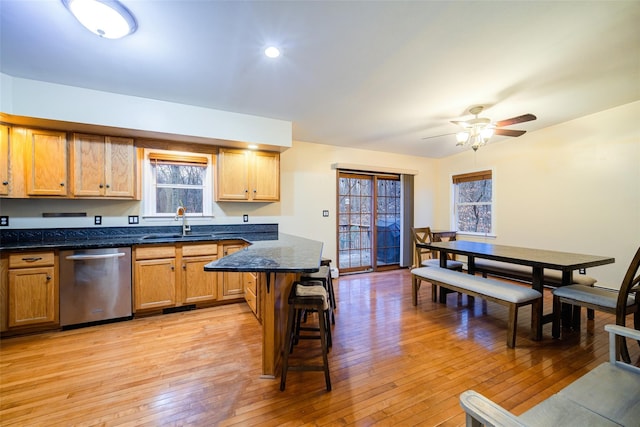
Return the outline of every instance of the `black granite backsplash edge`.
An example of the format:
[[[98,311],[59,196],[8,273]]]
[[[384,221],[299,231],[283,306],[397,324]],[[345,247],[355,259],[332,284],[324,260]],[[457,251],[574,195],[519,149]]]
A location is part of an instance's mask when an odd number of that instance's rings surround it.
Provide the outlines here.
[[[79,228],[31,229],[12,229],[0,231],[0,244],[28,243],[55,242],[114,239],[155,234],[182,233],[182,226],[141,226],[137,227],[101,227]],[[226,225],[195,225],[191,227],[192,233],[213,233],[221,235],[228,234],[236,236],[262,234],[273,235],[278,233],[278,224],[230,224]]]

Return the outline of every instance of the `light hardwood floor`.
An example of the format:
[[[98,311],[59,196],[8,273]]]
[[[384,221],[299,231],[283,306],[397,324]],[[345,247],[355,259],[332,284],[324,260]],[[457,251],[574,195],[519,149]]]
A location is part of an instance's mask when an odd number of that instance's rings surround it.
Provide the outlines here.
[[[407,270],[347,276],[335,281],[338,306],[333,334],[334,344],[329,356],[333,392],[325,392],[322,372],[289,372],[285,392],[279,392],[279,379],[260,379],[260,326],[248,307],[243,303],[86,328],[6,339],[0,341],[0,422],[2,426],[203,426],[258,425],[263,426],[388,425],[463,426],[465,417],[457,399],[461,391],[474,388],[518,415],[608,359],[605,323],[613,323],[613,317],[597,312],[596,320],[587,322],[583,312],[583,330],[557,341],[551,338],[551,324],[545,325],[542,342],[529,341],[529,309],[521,309],[516,349],[505,348],[506,310],[501,306],[476,299],[474,308],[466,306],[466,298],[451,294],[446,305],[431,302],[429,285],[421,288],[418,308],[411,305],[410,276]],[[314,352],[312,341],[293,351],[301,355],[303,349]],[[631,342],[633,360],[639,360],[640,347]],[[548,290],[545,296],[546,312],[552,306]]]

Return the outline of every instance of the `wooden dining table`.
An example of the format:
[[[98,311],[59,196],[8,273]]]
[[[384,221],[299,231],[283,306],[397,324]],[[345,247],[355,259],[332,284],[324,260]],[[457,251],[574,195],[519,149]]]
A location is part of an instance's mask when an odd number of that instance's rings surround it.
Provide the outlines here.
[[[446,259],[448,254],[467,256],[468,274],[475,274],[475,258],[481,258],[528,266],[532,267],[532,288],[542,293],[544,286],[544,269],[558,270],[562,272],[562,278],[561,287],[572,284],[574,271],[582,269],[614,263],[616,258],[611,257],[520,247],[501,245],[489,243],[457,240],[455,241],[420,243],[416,246],[438,251],[440,255],[440,266],[444,268]],[[540,304],[539,308],[542,321],[535,335],[538,340],[542,338],[542,324],[552,322],[552,312],[543,316],[543,304]]]

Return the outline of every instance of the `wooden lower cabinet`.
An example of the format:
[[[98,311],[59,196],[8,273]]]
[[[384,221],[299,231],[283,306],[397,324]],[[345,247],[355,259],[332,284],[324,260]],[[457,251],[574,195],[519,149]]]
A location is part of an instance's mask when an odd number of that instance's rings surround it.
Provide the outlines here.
[[[244,277],[245,287],[245,291],[244,296],[247,303],[258,319],[260,320],[261,316],[261,312],[259,302],[259,277],[258,273],[250,272],[243,273]]]
[[[214,302],[218,300],[220,291],[218,285],[220,273],[204,271],[204,265],[217,259],[218,243],[201,243],[154,246],[144,246],[135,248],[134,277],[134,310],[145,310],[171,308],[189,304]]]
[[[18,327],[46,325],[59,323],[59,292],[56,268],[55,253],[51,252],[17,253],[9,254],[8,267],[8,286],[6,298],[8,303],[7,316],[8,314],[7,325],[9,329]]]
[[[176,249],[174,245],[164,245],[162,246],[147,246],[135,248],[134,277],[133,289],[134,299],[134,310],[158,309],[176,306]]]
[[[140,260],[135,261],[134,304],[134,309],[140,310],[171,307],[176,305],[176,285],[175,258],[168,258],[164,259]]]
[[[219,296],[221,300],[244,298],[245,289],[244,280],[245,278],[243,273],[235,272],[222,272],[222,284]],[[243,242],[233,242],[221,244],[223,256],[229,255],[243,249],[247,244]]]
[[[200,244],[186,245],[182,247],[182,294],[181,301],[186,304],[209,302],[217,300],[218,296],[218,279],[219,273],[204,271],[204,266],[208,263],[217,259],[217,244],[213,243],[211,244]]]

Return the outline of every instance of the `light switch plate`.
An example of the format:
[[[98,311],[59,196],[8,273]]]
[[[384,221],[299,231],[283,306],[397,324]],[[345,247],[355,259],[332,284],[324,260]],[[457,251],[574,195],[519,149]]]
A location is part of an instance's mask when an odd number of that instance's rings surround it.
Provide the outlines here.
[[[136,214],[136,216],[128,216],[128,223],[131,224],[138,224],[139,222],[139,218]]]
[[[329,210],[323,210],[322,215],[324,217],[329,217]]]
[[[247,214],[244,214],[243,217],[243,222],[246,222],[244,223],[248,222],[249,219]]]

